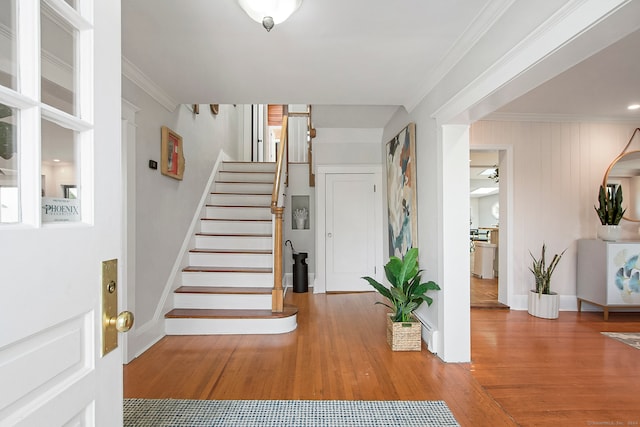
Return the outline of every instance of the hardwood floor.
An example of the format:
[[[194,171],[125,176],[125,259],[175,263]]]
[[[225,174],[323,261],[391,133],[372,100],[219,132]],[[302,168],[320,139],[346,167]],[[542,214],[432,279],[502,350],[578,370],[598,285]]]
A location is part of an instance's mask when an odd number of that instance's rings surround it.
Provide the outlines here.
[[[471,308],[507,309],[510,307],[498,302],[498,278],[490,279],[481,279],[471,275],[470,278],[470,286],[471,290],[470,295],[470,304]]]
[[[600,331],[640,331],[640,314],[613,313],[609,321],[604,322],[600,313],[562,312],[559,320],[536,319],[525,312],[472,309],[472,364],[446,364],[425,349],[421,352],[392,352],[386,344],[384,307],[373,303],[379,299],[376,293],[353,294],[297,294],[289,292],[285,301],[299,306],[298,329],[290,334],[262,336],[187,336],[165,337],[149,350],[126,366],[124,372],[125,397],[203,399],[439,400],[444,400],[462,426],[536,426],[639,425],[640,417],[637,401],[640,391],[639,350],[603,336]]]

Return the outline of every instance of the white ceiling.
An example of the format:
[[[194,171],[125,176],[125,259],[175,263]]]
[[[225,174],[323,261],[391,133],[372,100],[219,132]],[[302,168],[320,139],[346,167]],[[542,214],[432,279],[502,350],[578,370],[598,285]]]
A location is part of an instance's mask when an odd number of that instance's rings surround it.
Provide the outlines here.
[[[123,55],[169,95],[177,103],[286,103],[315,104],[315,127],[383,127],[399,106],[415,105],[481,34],[498,11],[514,4],[512,0],[305,0],[289,20],[277,26],[269,33],[247,16],[234,0],[127,0],[122,3],[122,37]],[[640,102],[640,30],[498,110],[495,115],[536,115],[541,116],[640,119],[640,111],[630,112],[624,109],[630,101]],[[539,7],[558,8],[565,0],[549,0]]]
[[[496,112],[515,116],[519,115],[555,117],[560,120],[573,118],[590,119],[637,120],[640,126],[640,110],[630,111],[626,107],[633,103],[640,104],[640,60],[638,56],[640,49],[640,31],[636,31],[524,95],[501,108]],[[500,117],[496,113],[493,117]]]
[[[416,99],[416,89],[425,87],[452,49],[474,21],[484,19],[482,12],[487,5],[510,3],[510,0],[406,0],[394,1],[372,0],[305,0],[297,11],[286,21],[267,33],[262,26],[249,18],[234,0],[127,0],[122,3],[123,55],[162,88],[178,103],[273,103],[339,105],[406,105]],[[486,26],[474,25],[483,30]]]

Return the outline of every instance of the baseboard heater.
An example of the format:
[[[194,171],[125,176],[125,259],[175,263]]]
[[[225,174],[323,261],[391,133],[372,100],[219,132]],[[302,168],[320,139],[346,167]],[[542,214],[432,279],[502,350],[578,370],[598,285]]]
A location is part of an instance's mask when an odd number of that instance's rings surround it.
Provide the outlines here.
[[[415,317],[420,321],[423,327],[422,330],[422,338],[426,343],[428,348],[432,353],[437,354],[438,352],[438,345],[437,347],[439,331],[434,327],[425,319],[418,314],[419,313],[414,312]]]

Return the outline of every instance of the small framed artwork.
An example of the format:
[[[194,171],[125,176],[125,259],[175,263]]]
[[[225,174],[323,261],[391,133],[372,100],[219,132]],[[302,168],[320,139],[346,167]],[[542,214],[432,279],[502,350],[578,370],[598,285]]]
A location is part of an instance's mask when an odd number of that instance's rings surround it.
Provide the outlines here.
[[[163,125],[162,130],[161,161],[161,173],[175,179],[182,180],[185,167],[185,160],[183,154],[183,142],[182,137],[167,127]]]

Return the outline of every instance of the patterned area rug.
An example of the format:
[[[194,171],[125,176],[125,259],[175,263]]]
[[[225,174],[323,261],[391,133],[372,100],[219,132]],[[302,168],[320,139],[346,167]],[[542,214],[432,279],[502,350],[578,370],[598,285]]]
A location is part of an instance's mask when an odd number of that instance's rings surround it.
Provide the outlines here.
[[[615,339],[633,347],[640,350],[640,333],[636,332],[632,333],[605,332],[601,333],[605,335]]]
[[[270,426],[304,427],[308,426],[345,427],[365,427],[369,426],[384,427],[428,427],[459,426],[446,404],[442,401],[312,401],[280,400],[262,401],[240,400],[174,400],[124,399],[124,427],[212,427],[216,426],[243,427]]]

